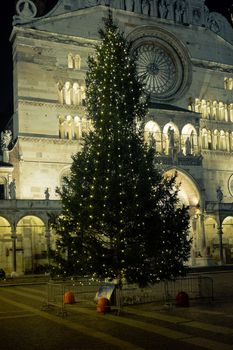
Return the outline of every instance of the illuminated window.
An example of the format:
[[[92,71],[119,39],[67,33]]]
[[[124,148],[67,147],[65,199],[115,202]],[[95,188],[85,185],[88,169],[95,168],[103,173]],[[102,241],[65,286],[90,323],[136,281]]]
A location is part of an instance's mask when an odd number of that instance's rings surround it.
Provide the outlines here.
[[[81,59],[80,55],[76,54],[74,58],[74,68],[76,69],[80,69],[81,67]]]
[[[74,58],[72,53],[69,53],[68,56],[68,68],[73,69],[74,67]]]
[[[68,68],[71,69],[80,69],[81,67],[81,58],[79,54],[74,55],[71,53],[69,53],[67,59]]]

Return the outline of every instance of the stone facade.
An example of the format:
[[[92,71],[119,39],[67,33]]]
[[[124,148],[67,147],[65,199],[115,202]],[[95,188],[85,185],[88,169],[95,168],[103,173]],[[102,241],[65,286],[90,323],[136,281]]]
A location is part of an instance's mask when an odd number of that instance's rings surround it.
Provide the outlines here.
[[[14,18],[11,39],[13,51],[14,113],[9,124],[9,131],[1,135],[2,161],[0,169],[0,266],[8,272],[25,273],[38,270],[43,264],[48,263],[48,247],[55,244],[53,236],[49,229],[47,212],[59,212],[60,202],[56,195],[56,187],[61,185],[63,176],[68,173],[72,160],[71,156],[82,148],[82,135],[93,127],[85,112],[85,79],[88,55],[93,54],[95,45],[99,40],[98,31],[111,8],[114,20],[132,43],[132,55],[138,54],[138,74],[145,79],[146,87],[151,97],[148,114],[145,120],[145,142],[153,144],[167,174],[177,171],[177,181],[181,182],[180,199],[190,207],[190,235],[194,238],[190,265],[233,263],[233,43],[233,30],[225,18],[217,13],[210,13],[203,0],[97,1],[59,0],[55,8],[43,17],[36,17],[36,7],[31,0],[19,0],[16,7],[17,14]]]

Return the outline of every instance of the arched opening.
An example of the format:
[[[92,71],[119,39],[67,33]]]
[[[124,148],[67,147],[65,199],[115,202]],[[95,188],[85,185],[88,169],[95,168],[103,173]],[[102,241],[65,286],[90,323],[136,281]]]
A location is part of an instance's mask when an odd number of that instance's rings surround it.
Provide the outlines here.
[[[212,217],[207,217],[205,220],[205,228],[206,246],[207,252],[210,257],[217,263],[219,260],[219,239],[217,234],[218,232],[218,225],[216,220]]]
[[[75,116],[74,119],[74,139],[78,139],[77,140],[82,138],[82,133],[81,120],[79,116]]]
[[[64,139],[65,137],[65,118],[63,116],[59,116],[58,118],[59,124],[59,138]]]
[[[201,134],[201,139],[202,149],[208,149],[208,134],[207,129],[203,128],[205,129],[202,129]]]
[[[12,247],[11,232],[11,228],[10,224],[7,219],[3,218],[5,217],[0,217],[0,268],[2,268],[5,272],[5,273],[9,275],[12,271]]]
[[[191,124],[186,124],[183,128],[181,134],[181,148],[184,155],[190,155],[197,154],[198,152],[198,140],[197,133],[195,127]]]
[[[149,146],[154,148],[157,152],[161,153],[162,149],[161,144],[161,131],[159,126],[156,122],[152,121],[150,121],[146,123],[144,130],[144,139],[145,141]]]
[[[213,135],[213,150],[218,150],[219,148],[219,134],[218,130],[214,130]]]
[[[74,58],[72,53],[69,53],[67,58],[68,68],[72,69],[73,67],[74,69]]]
[[[223,103],[224,102],[219,102],[219,119],[220,121],[224,121],[225,119],[225,107]]]
[[[223,236],[222,238],[223,242],[223,248],[224,250],[226,263],[232,264],[233,262],[233,217],[231,216],[229,216],[224,219],[222,224]]]
[[[180,135],[178,127],[174,124],[174,123],[170,122],[166,124],[163,129],[163,145],[165,154],[169,155],[174,156],[180,151]]]
[[[225,151],[227,147],[226,146],[226,136],[224,131],[222,130],[220,131],[219,142],[219,148],[220,150],[224,150]]]
[[[80,91],[80,87],[78,83],[76,81],[73,85],[73,104],[76,105],[80,105],[81,100]]]
[[[80,69],[81,67],[81,58],[79,54],[76,54],[74,58],[74,68],[76,69]]]
[[[176,169],[171,169],[166,172],[164,176],[170,176],[176,172],[177,174],[176,183],[181,186],[178,194],[179,199],[181,203],[189,207],[190,223],[190,230],[189,234],[192,239],[192,248],[191,252],[190,265],[195,265],[196,261],[196,258],[200,255],[204,248],[205,240],[202,219],[203,221],[203,215],[201,215],[200,208],[202,204],[201,202],[201,198],[199,190],[196,184],[192,178],[187,174],[181,171],[177,171]]]
[[[72,104],[72,87],[70,82],[68,81],[67,81],[64,86],[64,96],[65,104],[70,105]]]
[[[74,139],[73,138],[73,119],[71,115],[67,115],[66,117],[65,124],[66,128],[65,130],[66,138],[70,140]]]
[[[59,180],[60,187],[64,186],[66,184],[65,182],[65,178],[69,178],[70,174],[70,168],[68,167],[64,169],[63,170],[60,175],[60,182]]]
[[[47,242],[45,233],[45,226],[42,220],[35,216],[26,216],[21,218],[17,224],[16,230],[17,238],[17,243],[23,251],[23,271],[26,273],[36,273],[41,271],[44,265],[48,264],[47,246]],[[17,273],[20,270],[17,258]]]
[[[7,189],[7,179],[1,176],[0,179],[0,200],[3,199],[4,199],[8,198]]]

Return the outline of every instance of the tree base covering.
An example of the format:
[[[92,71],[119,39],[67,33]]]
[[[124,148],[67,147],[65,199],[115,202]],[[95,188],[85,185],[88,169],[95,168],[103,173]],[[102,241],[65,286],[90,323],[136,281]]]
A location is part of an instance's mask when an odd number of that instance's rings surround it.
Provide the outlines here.
[[[93,125],[93,129],[89,134],[84,136],[82,151],[73,156],[70,176],[66,178],[63,187],[57,190],[61,197],[63,206],[62,214],[57,218],[51,218],[51,224],[57,234],[57,248],[55,255],[57,273],[65,276],[80,275],[87,275],[97,278],[117,279],[120,284],[123,278],[132,283],[137,283],[141,286],[166,279],[173,279],[186,273],[185,263],[189,257],[190,243],[188,237],[189,219],[188,210],[178,202],[178,188],[175,183],[176,177],[164,177],[157,161],[154,150],[143,141],[143,124],[147,109],[148,96],[144,93],[143,82],[138,79],[136,68],[136,57],[131,58],[130,49],[131,45],[113,22],[110,14],[100,32],[101,42],[96,47],[95,54],[88,59],[89,70],[86,77],[86,104],[87,114]]]

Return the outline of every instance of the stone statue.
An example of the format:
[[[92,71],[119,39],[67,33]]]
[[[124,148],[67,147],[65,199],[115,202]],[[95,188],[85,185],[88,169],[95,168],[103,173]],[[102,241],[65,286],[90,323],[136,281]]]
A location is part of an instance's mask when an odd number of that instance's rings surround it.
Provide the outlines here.
[[[12,134],[11,130],[6,130],[3,132],[1,132],[1,149],[4,150],[8,150],[8,147],[10,143],[12,140]]]
[[[150,15],[153,17],[158,17],[158,0],[153,0],[155,1],[151,1],[150,6]]]
[[[175,153],[175,142],[174,133],[174,129],[171,128],[171,126],[169,126],[168,131],[168,154],[173,157],[174,157]]]
[[[143,0],[142,3],[142,13],[146,15],[149,15],[150,13],[150,1],[148,0]]]
[[[134,12],[138,13],[142,13],[142,4],[141,0],[135,0],[134,3]]]
[[[46,188],[45,193],[44,191],[45,197],[46,198],[44,199],[49,200],[50,197],[49,188]]]
[[[134,1],[132,0],[125,0],[125,6],[127,11],[133,11],[134,5]]]
[[[9,193],[10,199],[16,199],[16,186],[15,179],[13,179],[9,184]]]
[[[159,14],[161,18],[166,18],[167,16],[168,11],[167,2],[166,0],[160,0],[159,5]]]
[[[169,126],[168,131],[168,136],[169,148],[174,148],[174,129],[171,128],[171,126]]]
[[[177,0],[176,4],[175,5],[175,18],[176,22],[181,23],[185,22],[184,21],[185,4],[183,0]]]
[[[185,155],[191,155],[192,151],[191,153],[191,142],[189,137],[188,136],[185,142]]]
[[[223,193],[220,186],[219,185],[216,189],[216,194],[218,202],[222,202],[223,198]]]
[[[150,147],[156,150],[156,141],[153,133],[151,132],[149,132],[148,139],[148,143],[149,147]]]

